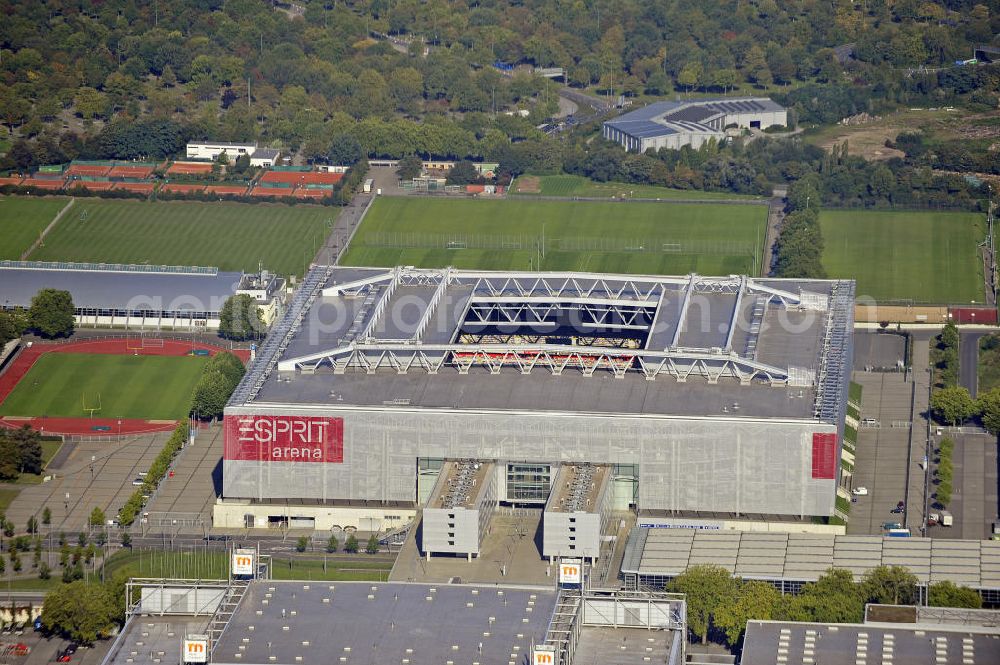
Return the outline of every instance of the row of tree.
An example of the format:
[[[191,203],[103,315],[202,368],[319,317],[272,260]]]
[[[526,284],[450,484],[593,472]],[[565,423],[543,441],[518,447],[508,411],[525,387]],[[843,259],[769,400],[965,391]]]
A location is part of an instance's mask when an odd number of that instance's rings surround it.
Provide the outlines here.
[[[936,485],[935,495],[937,504],[942,508],[946,508],[951,502],[953,475],[953,469],[952,456],[954,448],[954,441],[948,437],[943,437],[938,446],[938,458],[934,474],[934,481]]]
[[[825,278],[825,270],[822,265],[823,238],[819,223],[819,194],[812,185],[814,178],[798,180],[789,187],[786,206],[786,215],[781,224],[779,234],[775,244],[776,256],[773,271],[776,276],[790,278]]]
[[[830,623],[858,623],[863,620],[865,603],[914,604],[918,599],[918,580],[907,568],[899,566],[880,566],[867,571],[858,583],[849,570],[830,568],[817,581],[806,584],[797,595],[783,595],[774,586],[762,581],[742,581],[735,578],[726,569],[711,565],[697,565],[689,568],[669,582],[667,590],[686,594],[688,629],[704,643],[711,637],[735,647],[740,643],[748,620],[776,620]],[[982,599],[974,590],[947,582],[940,582],[929,585],[927,603],[933,606],[975,608],[981,607]]]
[[[0,310],[0,347],[12,340],[19,338],[28,330],[48,338],[65,337],[71,335],[75,328],[75,310],[71,295],[67,291],[52,289],[41,289],[32,299],[29,309]]]
[[[979,418],[984,428],[991,433],[1000,435],[1000,388],[995,388],[981,393],[974,399],[965,387],[953,386],[937,389],[932,393],[930,403],[932,413],[939,422],[956,426],[974,418]]]

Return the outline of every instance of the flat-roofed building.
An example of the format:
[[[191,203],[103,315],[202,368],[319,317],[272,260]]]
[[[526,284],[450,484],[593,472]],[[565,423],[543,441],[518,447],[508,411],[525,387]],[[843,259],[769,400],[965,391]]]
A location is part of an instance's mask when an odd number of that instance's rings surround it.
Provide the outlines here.
[[[552,559],[556,557],[585,557],[595,561],[600,555],[602,538],[607,531],[612,512],[611,491],[611,468],[606,465],[578,464],[563,464],[559,468],[543,513],[542,548],[543,555]]]

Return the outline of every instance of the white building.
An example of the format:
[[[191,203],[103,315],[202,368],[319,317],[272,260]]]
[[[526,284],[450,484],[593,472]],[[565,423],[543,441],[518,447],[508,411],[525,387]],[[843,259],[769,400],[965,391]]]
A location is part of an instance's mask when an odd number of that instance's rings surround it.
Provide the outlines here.
[[[696,149],[711,139],[724,140],[726,127],[735,126],[748,129],[765,129],[772,126],[787,126],[787,109],[767,98],[723,98],[675,102],[669,101],[657,102],[605,122],[603,126],[603,135],[605,139],[617,142],[632,152],[644,152],[648,149],[678,149],[686,145]]]
[[[217,160],[222,153],[226,153],[228,160],[234,161],[244,154],[251,155],[258,149],[256,143],[233,143],[205,141],[207,142],[188,142],[186,148],[186,158],[198,160]]]
[[[265,168],[273,167],[279,161],[281,154],[280,149],[270,148],[258,148],[250,155],[250,163],[252,167]]]

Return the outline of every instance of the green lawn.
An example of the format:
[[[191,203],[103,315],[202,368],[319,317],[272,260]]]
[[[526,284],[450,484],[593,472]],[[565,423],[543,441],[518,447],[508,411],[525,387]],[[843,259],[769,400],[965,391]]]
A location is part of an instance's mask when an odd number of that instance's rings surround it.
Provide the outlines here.
[[[524,178],[530,178],[534,176],[523,176],[514,183],[514,194],[533,194],[543,196],[612,198],[639,198],[695,200],[752,199],[762,197],[745,196],[721,192],[710,192],[678,189],[656,186],[615,182],[596,182],[582,176],[568,175],[537,176],[540,183],[540,192],[523,191],[519,184],[524,182]]]
[[[196,550],[185,552],[154,550],[119,551],[107,561],[104,574],[108,578],[121,571],[127,572],[130,576],[147,577],[174,577],[192,579],[226,579],[229,560],[227,552]],[[320,560],[307,560],[297,557],[277,557],[272,560],[271,578],[276,579],[305,580],[360,581],[368,580],[381,581],[387,580],[391,563],[366,561],[367,554],[348,557],[341,555],[329,555],[325,564],[320,553]]]
[[[0,512],[6,511],[13,499],[19,494],[20,490],[11,488],[0,488]]]
[[[1000,335],[988,335],[980,338],[979,347],[978,378],[978,393],[983,393],[1000,386]]]
[[[908,300],[924,303],[953,304],[984,301],[984,288],[981,263],[977,256],[976,245],[985,238],[985,220],[983,215],[972,213],[938,212],[889,212],[854,210],[823,210],[819,216],[825,245],[823,263],[830,278],[856,278],[858,298],[869,297],[879,301]]]
[[[265,268],[284,275],[301,274],[315,255],[337,213],[335,209],[313,206],[258,205],[223,202],[157,202],[80,199],[47,237],[44,245],[29,256],[35,260],[213,266],[225,270],[255,272],[261,262]]]
[[[101,407],[94,416],[106,418],[181,419],[188,413],[192,389],[206,361],[204,357],[137,356],[94,354],[49,353],[41,357],[0,406],[0,416],[25,416],[78,417],[90,414],[83,407]]]
[[[43,198],[0,196],[0,260],[18,260],[21,256],[38,238],[40,234],[56,215],[67,203],[69,199],[61,197]]]
[[[489,269],[537,269],[540,258],[541,269],[644,274],[684,274],[691,272],[714,275],[750,272],[757,261],[765,233],[767,207],[760,206],[508,200],[434,199],[412,197],[382,197],[376,201],[351,244],[343,264],[359,266],[388,266],[403,265]]]

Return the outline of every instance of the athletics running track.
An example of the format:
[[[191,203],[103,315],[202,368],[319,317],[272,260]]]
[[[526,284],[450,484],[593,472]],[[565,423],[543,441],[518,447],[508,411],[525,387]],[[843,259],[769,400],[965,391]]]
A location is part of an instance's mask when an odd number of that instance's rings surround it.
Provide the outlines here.
[[[199,342],[169,339],[118,339],[83,340],[60,343],[36,343],[29,347],[23,346],[21,350],[0,375],[0,404],[5,400],[17,384],[29,371],[41,355],[48,353],[88,353],[95,354],[183,356],[195,350],[207,350],[210,355],[227,349],[221,346]],[[173,430],[178,421],[104,418],[90,418],[20,417],[0,417],[0,427],[19,428],[26,424],[44,433],[81,436],[94,435],[103,436],[159,432]],[[230,350],[246,363],[249,359],[249,351],[244,349]]]

